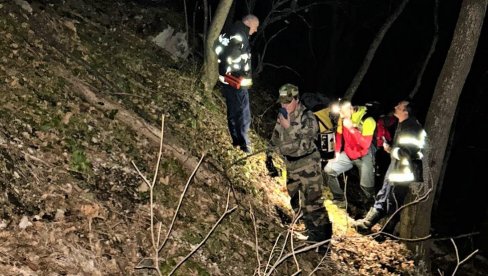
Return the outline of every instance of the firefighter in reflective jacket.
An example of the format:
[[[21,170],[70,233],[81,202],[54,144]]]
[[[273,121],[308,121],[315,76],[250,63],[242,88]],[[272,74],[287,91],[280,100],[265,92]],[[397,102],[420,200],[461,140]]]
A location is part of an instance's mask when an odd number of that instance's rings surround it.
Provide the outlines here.
[[[426,132],[417,120],[413,116],[413,109],[410,101],[401,101],[395,107],[394,116],[398,118],[398,124],[391,148],[387,143],[383,145],[386,151],[390,152],[391,158],[391,162],[384,179],[382,188],[378,193],[373,208],[372,206],[365,218],[355,221],[354,226],[361,231],[367,231],[380,219],[386,215],[391,214],[402,205],[406,194],[408,191],[408,184],[414,182],[423,182],[423,175],[422,165],[423,151],[426,140]]]
[[[230,32],[221,34],[215,44],[214,48],[218,58],[219,68],[219,79],[222,84],[222,93],[226,100],[228,125],[229,130],[232,140],[233,147],[238,147],[246,153],[251,153],[251,143],[249,139],[248,133],[251,121],[251,114],[250,110],[248,88],[252,85],[251,70],[251,51],[249,41],[249,36],[256,32],[259,25],[259,21],[257,17],[253,15],[247,15],[242,20],[235,23],[230,30]]]

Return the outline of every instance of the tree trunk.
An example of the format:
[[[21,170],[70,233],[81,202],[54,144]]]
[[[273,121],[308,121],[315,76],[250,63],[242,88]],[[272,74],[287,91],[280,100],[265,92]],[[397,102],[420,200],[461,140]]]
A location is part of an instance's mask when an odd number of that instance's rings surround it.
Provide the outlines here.
[[[234,0],[221,0],[218,5],[213,19],[211,23],[205,43],[205,59],[204,64],[202,70],[202,75],[201,82],[203,83],[205,92],[211,92],[218,79],[217,60],[215,53],[213,51],[213,46],[215,41],[218,37],[226,20],[229,10]]]
[[[356,92],[368,70],[371,63],[375,55],[376,51],[379,47],[386,33],[399,16],[403,11],[405,7],[409,0],[403,0],[393,14],[390,16],[377,34],[372,43],[359,70],[355,76],[349,87],[344,95],[345,99],[351,100]]]
[[[425,180],[424,185],[431,186],[433,190],[426,201],[410,207],[409,215],[402,215],[402,226],[400,230],[401,238],[417,238],[426,236],[430,233],[432,207],[434,200],[434,196],[441,172],[450,132],[459,98],[475,54],[487,6],[487,0],[464,0],[462,5],[450,48],[443,67],[438,79],[426,120],[425,128],[430,141],[431,149],[426,155],[427,159],[425,161],[430,172],[429,176]],[[429,266],[429,241],[408,244],[413,251],[418,260],[423,260]]]

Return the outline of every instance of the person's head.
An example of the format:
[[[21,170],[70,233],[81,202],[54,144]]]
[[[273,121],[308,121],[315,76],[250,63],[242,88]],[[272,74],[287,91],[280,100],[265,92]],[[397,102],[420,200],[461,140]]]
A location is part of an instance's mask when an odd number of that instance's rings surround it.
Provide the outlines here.
[[[259,19],[254,15],[250,14],[243,17],[242,21],[248,28],[249,26],[249,35],[250,35],[254,34],[259,26]]]
[[[394,111],[393,115],[397,118],[398,118],[399,122],[401,122],[409,118],[409,117],[414,115],[413,112],[413,106],[410,101],[406,100],[402,100],[394,107]]]
[[[349,118],[349,120],[354,112],[354,108],[351,103],[352,102],[346,101],[341,101],[340,104],[339,108],[339,113],[341,118]]]
[[[287,83],[287,84],[282,85],[279,90],[279,103],[280,103],[282,107],[286,109],[288,113],[291,113],[295,111],[298,105],[298,101],[299,93],[298,87],[292,84]]]

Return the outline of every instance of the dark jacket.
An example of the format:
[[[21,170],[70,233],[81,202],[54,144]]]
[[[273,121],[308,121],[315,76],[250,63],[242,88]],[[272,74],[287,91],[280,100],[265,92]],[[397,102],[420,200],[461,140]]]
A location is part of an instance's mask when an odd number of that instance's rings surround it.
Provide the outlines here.
[[[391,156],[393,161],[396,162],[395,167],[395,173],[404,173],[409,171],[413,173],[413,180],[407,181],[394,181],[395,182],[423,181],[423,172],[422,167],[423,151],[426,141],[426,133],[418,121],[414,117],[409,117],[408,119],[398,124],[398,126],[393,141],[393,145],[391,151]],[[391,177],[389,177],[391,182],[392,181]]]
[[[249,27],[245,25],[242,21],[237,21],[232,26],[228,32],[221,34],[215,44],[216,52],[218,56],[219,70],[219,75],[222,76],[229,73],[235,76],[240,77],[251,78],[251,48],[249,42]],[[221,49],[217,50],[220,45]]]

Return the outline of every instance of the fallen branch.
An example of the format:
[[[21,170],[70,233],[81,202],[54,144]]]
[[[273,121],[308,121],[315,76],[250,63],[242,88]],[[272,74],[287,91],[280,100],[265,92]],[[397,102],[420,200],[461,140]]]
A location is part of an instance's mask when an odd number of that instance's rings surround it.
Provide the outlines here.
[[[65,76],[65,72],[59,70],[59,75],[72,85],[72,91],[79,95],[84,100],[98,109],[104,111],[111,111],[115,110],[119,111],[115,115],[115,119],[119,120],[130,128],[135,132],[145,137],[155,144],[160,142],[159,130],[146,122],[133,112],[128,110],[121,105],[110,99],[99,96],[91,90],[89,86],[76,78]],[[184,154],[184,150],[173,145],[163,144],[164,150],[169,152],[189,171],[193,170],[197,165],[198,161],[195,157]],[[206,175],[198,173],[194,176],[199,180],[206,181]]]

